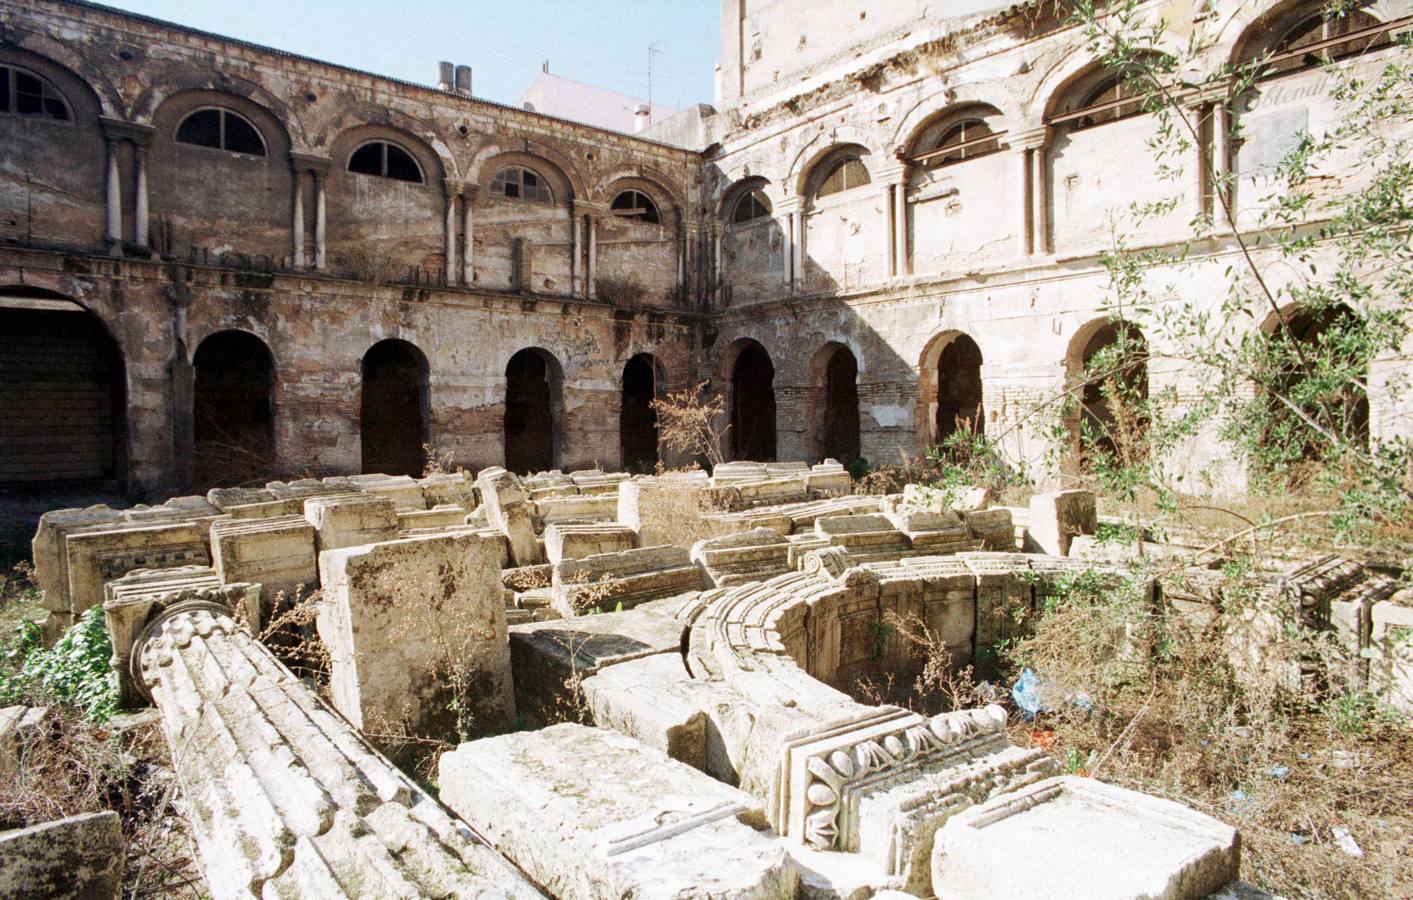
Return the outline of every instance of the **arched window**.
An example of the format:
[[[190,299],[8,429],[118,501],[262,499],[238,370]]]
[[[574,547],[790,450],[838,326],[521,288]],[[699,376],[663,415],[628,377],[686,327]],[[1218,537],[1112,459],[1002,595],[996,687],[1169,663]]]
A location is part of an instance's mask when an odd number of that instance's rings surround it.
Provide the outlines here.
[[[375,176],[421,184],[424,180],[421,168],[410,153],[397,145],[384,141],[371,141],[359,146],[349,158],[348,171],[355,173]]]
[[[767,196],[761,190],[751,190],[737,200],[732,212],[731,220],[732,224],[741,224],[770,216],[772,212],[772,207]]]
[[[13,67],[0,66],[0,113],[6,113],[65,121],[72,121],[72,115],[67,103],[57,88],[37,74]]]
[[[1084,95],[1076,110],[1085,113],[1072,120],[1071,127],[1077,129],[1086,128],[1136,115],[1143,111],[1143,98],[1120,74],[1106,77]]]
[[[520,166],[511,166],[501,170],[491,182],[491,192],[509,199],[515,199],[546,203],[553,203],[553,196],[549,187],[538,173]]]
[[[264,140],[254,125],[237,113],[221,108],[205,108],[191,113],[182,120],[176,132],[176,140],[181,143],[214,148],[250,155],[266,156],[266,148]]]
[[[835,163],[821,183],[816,193],[816,197],[822,197],[869,184],[871,180],[867,169],[858,157],[845,157]]]
[[[660,216],[657,206],[647,194],[636,190],[626,190],[616,196],[611,205],[613,215],[647,224],[660,224]]]
[[[1333,60],[1354,55],[1389,44],[1391,40],[1389,30],[1379,30],[1346,40],[1339,39],[1377,29],[1382,23],[1368,13],[1355,10],[1329,18],[1322,12],[1311,15],[1299,21],[1282,35],[1272,48],[1272,54],[1263,74],[1267,76],[1282,74],[1320,65]]]
[[[942,151],[939,155],[929,157],[927,164],[935,166],[946,165],[978,157],[999,151],[1001,146],[999,137],[987,138],[995,133],[982,119],[969,119],[953,124],[945,129],[930,149],[935,152]]]

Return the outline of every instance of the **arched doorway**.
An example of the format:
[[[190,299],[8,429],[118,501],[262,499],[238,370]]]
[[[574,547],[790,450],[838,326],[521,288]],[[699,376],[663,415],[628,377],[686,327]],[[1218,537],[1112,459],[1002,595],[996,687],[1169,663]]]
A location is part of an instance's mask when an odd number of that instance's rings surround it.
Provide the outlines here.
[[[748,339],[739,351],[731,371],[731,444],[733,458],[737,460],[774,461],[776,456],[776,402],[773,384],[774,367],[768,354],[760,344]]]
[[[812,386],[819,403],[815,415],[814,456],[819,459],[832,458],[849,468],[860,456],[860,433],[857,359],[851,350],[842,344],[831,342],[817,352],[811,364]]]
[[[360,427],[363,473],[419,476],[425,471],[429,413],[428,389],[429,367],[421,351],[413,345],[402,340],[388,339],[378,343],[368,350],[362,361],[362,391],[360,413]]]
[[[942,350],[938,358],[936,371],[937,385],[937,404],[933,434],[938,444],[959,431],[968,431],[978,434],[983,433],[985,424],[981,376],[982,356],[979,346],[966,334],[957,334]]]
[[[560,446],[558,430],[562,412],[562,369],[553,355],[539,348],[528,348],[513,354],[506,368],[506,394],[504,419],[505,467],[514,472],[525,474],[550,470],[556,467]]]
[[[1263,329],[1268,337],[1263,362],[1265,370],[1255,373],[1265,389],[1265,414],[1259,432],[1267,463],[1281,468],[1323,458],[1333,447],[1327,435],[1337,436],[1343,443],[1367,450],[1370,434],[1370,405],[1362,386],[1368,383],[1367,358],[1360,358],[1360,351],[1367,343],[1367,326],[1350,307],[1340,304],[1321,309],[1295,308],[1279,318],[1273,313]],[[1334,389],[1323,377],[1311,378],[1308,362],[1318,373],[1343,369],[1347,374]],[[1294,478],[1304,477],[1303,471],[1291,471]]]
[[[121,352],[101,321],[86,309],[57,293],[26,287],[0,288],[0,384],[4,389],[4,402],[0,406],[0,486],[47,485],[90,482],[121,490],[126,487],[127,463],[125,367]]]
[[[620,439],[622,464],[626,471],[637,473],[650,473],[654,471],[659,460],[657,415],[651,402],[660,396],[665,387],[665,379],[660,365],[652,355],[644,353],[633,356],[626,365],[623,373],[620,422]]]
[[[193,357],[193,402],[194,472],[197,487],[229,486],[266,481],[275,474],[273,402],[274,360],[264,341],[248,332],[230,330],[212,334],[202,341]]]
[[[1088,468],[1099,458],[1123,465],[1135,462],[1143,456],[1143,439],[1147,426],[1145,405],[1148,397],[1148,351],[1145,337],[1135,325],[1119,320],[1104,320],[1091,323],[1080,330],[1071,345],[1068,362],[1072,383],[1083,383],[1078,395],[1079,408],[1071,429],[1080,468]]]

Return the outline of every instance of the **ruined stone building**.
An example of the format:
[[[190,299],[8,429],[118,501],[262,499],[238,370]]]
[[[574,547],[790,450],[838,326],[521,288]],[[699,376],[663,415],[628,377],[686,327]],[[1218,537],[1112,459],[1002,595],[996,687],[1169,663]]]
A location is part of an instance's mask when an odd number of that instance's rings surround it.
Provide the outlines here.
[[[1217,220],[1182,270],[1149,273],[1184,302],[1215,303],[1234,254],[1231,229],[1252,227],[1267,191],[1266,174],[1301,129],[1324,127],[1333,117],[1315,61],[1347,53],[1372,66],[1394,53],[1387,35],[1410,24],[1406,0],[1378,0],[1332,25],[1311,0],[1154,0],[1176,49],[1197,29],[1212,37],[1205,64],[1274,53],[1274,72],[1240,108],[1241,144],[1209,116],[1182,183],[1151,178],[1153,121],[1085,51],[1084,38],[1049,1],[948,21],[944,3],[724,0],[718,104],[692,109],[638,136],[606,131],[474,98],[463,87],[410,84],[77,1],[0,0],[0,380],[8,389],[0,429],[0,483],[101,479],[146,496],[256,468],[305,474],[420,471],[425,443],[468,468],[649,467],[658,459],[651,397],[707,378],[728,399],[736,458],[886,461],[922,449],[967,419],[1000,437],[1019,460],[1041,456],[1050,422],[1018,420],[1031,401],[1059,392],[1118,329],[1104,311],[1108,280],[1098,258],[1121,231],[1128,247],[1166,247],[1187,238],[1196,215]],[[1377,360],[1369,378],[1369,429],[1376,438],[1410,430],[1386,383],[1405,360]],[[1240,487],[1214,434],[1199,438],[1179,466]],[[1235,223],[1213,208],[1212,167],[1237,173]],[[1125,209],[1178,190],[1172,213],[1124,225]],[[1150,391],[1193,377],[1154,349]],[[1357,190],[1354,169],[1325,173],[1338,190]],[[1211,111],[1212,95],[1193,93],[1197,112]]]

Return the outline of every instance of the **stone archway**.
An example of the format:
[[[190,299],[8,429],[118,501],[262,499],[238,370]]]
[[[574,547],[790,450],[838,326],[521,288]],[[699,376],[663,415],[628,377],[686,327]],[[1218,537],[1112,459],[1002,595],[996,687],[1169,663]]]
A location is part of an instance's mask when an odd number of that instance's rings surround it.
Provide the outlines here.
[[[553,355],[539,348],[526,348],[513,355],[507,365],[504,422],[505,469],[522,474],[551,470],[557,466],[561,448],[559,433],[562,414],[562,368]]]
[[[1088,469],[1100,458],[1123,463],[1142,453],[1142,437],[1147,425],[1143,406],[1148,396],[1148,352],[1146,338],[1137,326],[1123,320],[1107,319],[1092,322],[1080,329],[1071,343],[1066,359],[1070,382],[1078,385],[1078,414],[1071,418],[1070,429],[1072,443],[1080,469]]]
[[[732,458],[738,460],[775,461],[777,449],[776,399],[773,380],[775,372],[774,365],[764,347],[754,340],[746,340],[740,350],[731,369],[731,438]]]
[[[642,353],[632,357],[625,366],[623,374],[620,415],[620,443],[623,468],[632,473],[650,473],[654,471],[659,460],[659,440],[657,415],[651,403],[660,396],[665,388],[665,379],[659,362],[650,354]]]
[[[195,479],[198,487],[227,486],[263,481],[275,475],[273,402],[274,362],[270,350],[260,338],[243,331],[230,330],[215,333],[202,340],[193,357],[193,423]]]
[[[125,361],[117,344],[97,316],[59,294],[31,288],[0,288],[0,384],[5,388],[4,412],[0,416],[0,485],[72,483],[101,483],[121,489],[126,485],[127,466]]]
[[[429,368],[424,355],[411,343],[389,338],[376,344],[363,356],[360,428],[363,473],[419,476],[425,471],[429,436]]]
[[[817,459],[832,458],[849,467],[860,457],[860,427],[858,385],[858,361],[851,349],[841,343],[830,342],[819,350],[811,362],[811,388],[817,402],[812,424],[814,429],[813,454]]]

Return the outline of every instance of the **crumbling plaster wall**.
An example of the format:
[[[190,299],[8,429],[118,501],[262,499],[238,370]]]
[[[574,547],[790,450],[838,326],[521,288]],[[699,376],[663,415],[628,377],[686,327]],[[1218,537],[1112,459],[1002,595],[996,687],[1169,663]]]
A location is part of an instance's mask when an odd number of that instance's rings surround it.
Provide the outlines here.
[[[986,429],[1037,474],[1059,406],[1033,409],[1071,384],[1082,340],[1105,316],[1113,295],[1099,255],[1121,243],[1129,249],[1181,247],[1204,203],[1197,149],[1166,161],[1175,174],[1160,179],[1149,144],[1158,124],[1146,114],[1080,129],[1048,119],[1075,107],[1095,79],[1083,36],[1032,4],[941,40],[912,33],[876,47],[864,41],[853,65],[829,56],[803,63],[796,94],[786,85],[734,97],[706,167],[706,191],[724,208],[707,367],[725,387],[719,360],[739,337],[760,340],[775,362],[781,459],[810,456],[808,359],[828,340],[849,344],[858,354],[863,455],[877,464],[925,447],[933,410],[920,401],[937,372],[922,369],[927,343],[955,330],[971,336],[981,348]],[[1319,72],[1304,71],[1266,79],[1238,117],[1245,130],[1240,152],[1229,151],[1239,177],[1237,222],[1254,226],[1273,194],[1268,166],[1288,149],[1299,127],[1327,128],[1336,116]],[[1236,242],[1220,204],[1212,204],[1213,229],[1183,265],[1149,270],[1145,284],[1161,302],[1191,314],[1212,312],[1228,293],[1227,268],[1241,269]],[[1218,3],[1209,18],[1189,0],[1149,3],[1149,16],[1165,19],[1174,50],[1200,25],[1218,35],[1204,62],[1214,68],[1261,28],[1260,15],[1295,8],[1282,3]],[[1001,151],[942,167],[894,161],[930,148],[920,143],[941,124],[979,115],[1004,135]],[[1165,462],[1177,478],[1240,490],[1246,478],[1210,420],[1191,445]],[[812,165],[845,144],[864,146],[872,184],[828,197],[811,197]],[[1173,387],[1180,402],[1196,397],[1204,374],[1163,355],[1172,352],[1151,334],[1150,393]],[[1392,379],[1406,354],[1375,362],[1370,398],[1376,436],[1398,433]],[[739,227],[728,222],[732,200],[748,184],[760,187],[772,201],[772,216]],[[1360,190],[1360,167],[1344,157],[1316,180],[1326,196]],[[788,4],[747,4],[751,15],[789,25]],[[1368,9],[1386,22],[1413,12],[1413,3],[1374,2]],[[1172,198],[1172,210],[1136,221],[1131,206]],[[1375,73],[1397,49],[1372,52],[1357,64]],[[1156,330],[1155,312],[1129,316],[1145,334]],[[735,0],[725,0],[723,24],[736,12]],[[1218,141],[1211,150],[1218,161],[1229,154]],[[848,241],[836,237],[840,227],[856,230]]]

